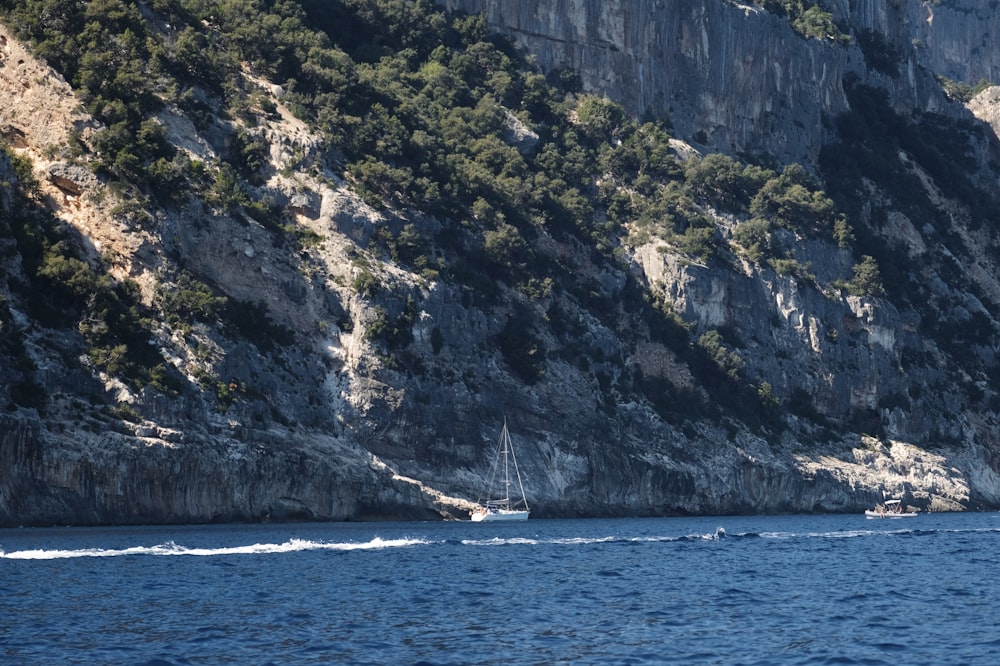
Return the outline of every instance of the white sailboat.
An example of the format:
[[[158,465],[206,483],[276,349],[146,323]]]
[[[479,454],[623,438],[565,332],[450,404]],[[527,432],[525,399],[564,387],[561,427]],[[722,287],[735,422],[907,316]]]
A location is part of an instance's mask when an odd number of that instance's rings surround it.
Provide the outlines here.
[[[477,507],[470,512],[471,520],[475,522],[506,521],[519,521],[528,519],[529,510],[505,418],[499,441],[496,448],[484,499],[480,498]],[[512,498],[511,493],[514,483],[518,494]]]

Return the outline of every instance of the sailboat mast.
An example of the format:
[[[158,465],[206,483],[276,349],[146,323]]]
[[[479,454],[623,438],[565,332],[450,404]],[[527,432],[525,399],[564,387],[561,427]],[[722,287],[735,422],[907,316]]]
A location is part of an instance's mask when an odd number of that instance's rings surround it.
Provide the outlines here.
[[[529,509],[523,486],[515,454],[512,446],[510,446],[510,452],[515,472],[517,483],[521,498],[521,504],[523,504],[525,510]],[[508,438],[508,444],[510,441],[508,436]],[[508,485],[509,487],[509,480]],[[509,490],[508,495],[509,497]]]
[[[504,504],[505,508],[510,508],[510,479],[508,461],[508,456],[510,449],[510,439],[509,434],[505,418],[504,420],[502,435],[503,439],[503,458],[505,491]]]

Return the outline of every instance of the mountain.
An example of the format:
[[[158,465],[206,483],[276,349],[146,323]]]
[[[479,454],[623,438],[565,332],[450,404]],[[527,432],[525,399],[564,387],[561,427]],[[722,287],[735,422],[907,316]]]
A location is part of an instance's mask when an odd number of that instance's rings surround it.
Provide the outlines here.
[[[677,136],[703,139],[707,149],[733,154],[772,156],[782,162],[815,163],[822,149],[840,137],[829,124],[852,108],[848,86],[869,86],[886,94],[894,111],[906,117],[915,113],[938,114],[953,120],[970,119],[968,109],[947,99],[956,86],[970,89],[983,82],[997,81],[1000,67],[996,45],[1000,28],[993,8],[974,1],[930,2],[706,2],[702,0],[610,2],[505,3],[499,0],[448,0],[450,8],[485,13],[493,27],[516,38],[544,70],[560,69],[578,72],[584,88],[615,98],[634,116],[669,117]]]
[[[0,5],[0,84],[3,151],[0,161],[0,405],[0,525],[461,517],[483,484],[493,440],[507,418],[535,516],[857,511],[889,493],[927,511],[995,508],[1000,502],[997,228],[1000,166],[997,17],[971,2],[550,2],[356,0],[267,2],[9,0]]]

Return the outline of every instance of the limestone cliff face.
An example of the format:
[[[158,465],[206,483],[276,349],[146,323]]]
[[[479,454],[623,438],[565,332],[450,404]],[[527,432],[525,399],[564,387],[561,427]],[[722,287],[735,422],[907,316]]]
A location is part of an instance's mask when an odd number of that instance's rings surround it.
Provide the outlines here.
[[[973,84],[980,81],[995,82],[1000,80],[1000,56],[994,46],[1000,41],[1000,18],[994,5],[971,0],[954,0],[947,2],[905,2],[906,15],[900,25],[903,38],[908,37],[915,51],[915,60],[922,67],[953,80]],[[882,23],[872,29],[890,29],[892,24]]]
[[[918,164],[911,169],[954,226],[919,224],[890,202],[878,217],[871,211],[888,196],[872,183],[861,193],[872,236],[892,239],[934,311],[881,296],[850,296],[842,289],[818,287],[849,277],[857,256],[829,242],[788,238],[813,277],[784,274],[735,254],[703,266],[654,242],[622,235],[623,266],[602,264],[573,243],[544,238],[595,295],[620,302],[636,282],[686,324],[693,340],[711,331],[730,330],[749,377],[794,409],[779,435],[715,414],[687,415],[677,406],[685,394],[705,396],[687,362],[654,335],[624,335],[574,299],[552,297],[540,319],[558,310],[579,331],[572,347],[543,325],[535,332],[547,354],[544,376],[529,384],[516,377],[491,345],[515,313],[508,300],[487,309],[456,284],[417,275],[380,256],[357,261],[379,230],[408,223],[432,230],[438,222],[418,212],[374,211],[323,163],[322,143],[274,99],[278,114],[249,129],[268,146],[272,175],[260,189],[295,212],[295,223],[319,239],[307,248],[281,248],[262,226],[215,213],[193,202],[189,208],[146,217],[113,211],[114,192],[67,155],[68,135],[94,129],[65,83],[0,29],[0,98],[20,100],[0,108],[0,125],[11,147],[34,162],[45,206],[80,237],[83,249],[110,262],[113,275],[135,281],[145,304],[153,303],[165,272],[181,263],[230,298],[264,305],[271,320],[296,333],[295,344],[256,345],[197,321],[181,332],[162,321],[153,331],[155,346],[187,378],[206,372],[225,380],[238,399],[222,405],[199,393],[135,392],[73,357],[80,345],[31,321],[28,304],[7,287],[19,279],[20,264],[4,251],[0,287],[0,351],[26,367],[0,367],[0,398],[8,399],[27,375],[52,396],[44,413],[17,407],[0,416],[0,525],[461,516],[482,487],[488,452],[505,416],[511,427],[535,516],[764,512],[858,511],[890,492],[923,509],[944,510],[1000,506],[1000,444],[995,384],[986,373],[966,369],[997,367],[996,344],[944,345],[927,331],[931,311],[958,332],[973,325],[995,332],[1000,290],[996,245],[988,231],[970,223],[967,205],[947,198]],[[802,38],[783,20],[753,5],[719,0],[552,1],[449,0],[450,6],[485,12],[492,24],[523,42],[543,68],[576,68],[588,90],[605,93],[638,115],[669,114],[682,156],[709,149],[733,153],[767,153],[812,167],[831,134],[830,120],[850,107],[844,81],[853,80],[885,90],[898,112],[925,111],[972,118],[963,106],[949,102],[934,74],[966,82],[997,76],[996,17],[970,3],[834,2],[828,8],[854,35],[878,34],[881,38],[841,45]],[[408,298],[417,305],[407,349],[419,372],[390,367],[365,335],[381,310],[398,312]],[[159,114],[169,141],[201,160],[217,156],[234,130],[223,123],[201,132],[175,108]],[[972,106],[977,117],[997,123],[996,88],[981,94]],[[389,294],[367,298],[351,285],[368,270]],[[896,53],[896,73],[873,69],[872,44]],[[720,235],[731,239],[739,219],[710,210]],[[0,223],[12,215],[13,198],[0,186]],[[0,158],[0,183],[11,180],[11,166]],[[628,387],[646,381],[645,400]],[[531,143],[530,128],[511,141]],[[290,170],[293,157],[312,166]]]
[[[585,89],[606,94],[639,116],[669,117],[678,136],[730,153],[773,154],[783,161],[813,162],[824,139],[823,121],[849,108],[843,88],[845,76],[886,89],[901,108],[944,111],[949,107],[934,78],[936,74],[971,84],[999,79],[996,46],[999,27],[996,12],[972,0],[938,3],[916,2],[840,1],[827,3],[835,18],[855,34],[875,37],[867,58],[857,39],[845,44],[799,36],[785,19],[768,13],[755,4],[721,0],[622,0],[607,2],[576,0],[542,3],[505,2],[501,0],[448,0],[448,6],[486,14],[490,23],[526,47],[544,70],[563,69],[579,71]],[[888,53],[896,64],[890,73],[872,68],[873,50]]]
[[[486,14],[491,24],[524,46],[544,70],[565,68],[580,72],[585,89],[607,95],[638,115],[668,116],[678,136],[725,152],[771,154],[812,166],[829,135],[824,123],[851,108],[844,88],[847,82],[880,88],[903,116],[921,111],[968,119],[968,109],[948,101],[935,77],[970,83],[997,79],[999,14],[977,2],[824,2],[851,39],[841,42],[803,38],[783,19],[753,4],[716,0],[520,3],[491,0],[451,0],[448,5]],[[747,345],[747,361],[774,386],[797,387],[813,395],[822,413],[844,415],[854,410],[878,410],[879,396],[902,395],[912,378],[898,370],[903,349],[920,345],[913,334],[920,315],[896,310],[891,303],[829,298],[795,280],[749,266],[734,272],[698,268],[649,246],[636,251],[636,261],[650,284],[663,284],[670,302],[701,331],[722,327],[737,327]],[[879,233],[899,240],[909,256],[919,262],[929,252],[922,235],[903,214],[891,211]],[[801,246],[800,255],[821,276],[849,273],[853,257],[837,248]],[[895,421],[893,436],[910,439],[930,426],[918,413]],[[939,297],[975,311],[981,308],[968,294],[957,293],[935,280]],[[996,112],[995,94],[983,93],[969,108],[988,123]],[[993,260],[982,257],[989,270],[979,276],[988,292],[996,296]],[[945,376],[929,367],[920,382],[945,382]],[[842,373],[843,368],[862,369],[860,373]],[[949,437],[963,429],[955,425]]]
[[[883,91],[899,115],[929,114],[966,121],[973,115],[991,125],[980,148],[985,161],[996,160],[997,94],[984,91],[966,108],[949,100],[937,77],[972,85],[981,79],[996,80],[998,14],[976,2],[823,2],[848,38],[842,42],[803,38],[787,22],[753,4],[724,1],[509,3],[487,0],[451,0],[448,5],[486,14],[491,25],[525,47],[545,71],[566,68],[580,72],[584,89],[616,99],[638,115],[669,116],[676,135],[709,149],[738,154],[768,154],[814,167],[821,148],[830,140],[831,119],[851,108],[846,85],[862,85]],[[850,420],[881,419],[890,437],[906,441],[978,441],[992,448],[996,420],[992,412],[978,415],[962,391],[946,390],[920,394],[913,386],[954,386],[941,363],[912,365],[913,353],[940,355],[919,332],[928,316],[911,307],[896,308],[888,299],[831,298],[803,280],[744,263],[735,270],[693,265],[653,244],[634,249],[635,264],[649,285],[661,285],[666,299],[698,331],[727,328],[738,331],[746,364],[782,394],[809,395],[811,406],[828,416]],[[938,253],[928,227],[917,229],[908,217],[890,204],[884,221],[872,224],[877,234],[898,245],[900,256],[923,267],[929,297],[960,321],[980,312],[995,320],[992,306],[941,278],[933,258]],[[951,210],[957,223],[950,232],[964,239],[977,286],[991,303],[997,296],[997,263],[983,249],[993,243],[960,221],[969,214],[948,203],[920,165],[901,153],[901,159],[922,180],[931,200]],[[811,268],[819,282],[848,273],[855,258],[836,247],[797,242],[797,257]],[[981,176],[989,189],[996,186],[995,172]],[[876,187],[858,195],[885,200]]]
[[[699,0],[594,2],[512,3],[488,0],[453,0],[449,5],[487,14],[490,23],[523,43],[545,70],[558,68],[579,71],[585,89],[599,91],[620,102],[636,115],[667,116],[680,136],[727,151],[767,151],[788,159],[816,153],[823,112],[837,112],[846,108],[841,84],[845,72],[861,69],[858,53],[798,37],[783,20],[752,5]]]

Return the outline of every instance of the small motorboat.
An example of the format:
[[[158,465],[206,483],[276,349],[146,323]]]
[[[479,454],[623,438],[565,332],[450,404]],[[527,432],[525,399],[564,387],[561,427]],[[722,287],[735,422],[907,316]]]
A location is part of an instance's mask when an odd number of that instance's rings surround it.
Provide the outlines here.
[[[874,509],[866,510],[864,515],[869,519],[881,519],[888,518],[890,519],[916,517],[919,513],[915,512],[905,511],[901,501],[897,499],[892,499],[876,506]]]

